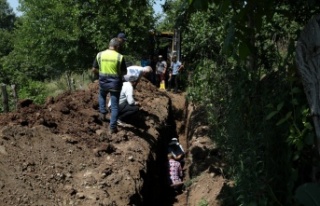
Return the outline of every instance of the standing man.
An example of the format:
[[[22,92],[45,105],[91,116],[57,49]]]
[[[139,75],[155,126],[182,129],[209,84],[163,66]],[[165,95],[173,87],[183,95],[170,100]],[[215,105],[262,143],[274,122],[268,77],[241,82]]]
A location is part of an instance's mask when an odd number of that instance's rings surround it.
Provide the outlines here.
[[[163,60],[163,56],[161,55],[158,56],[158,61],[156,65],[156,72],[157,82],[157,86],[160,86],[161,82],[163,85],[165,82],[165,77],[167,66],[167,64],[165,60]]]
[[[119,33],[118,33],[117,37],[120,42],[120,47],[118,51],[119,53],[123,54],[125,43],[127,39],[125,33],[121,33],[123,32]]]
[[[125,61],[122,55],[118,52],[121,44],[118,38],[113,38],[109,43],[108,49],[98,53],[93,63],[92,71],[95,73],[99,73],[99,95],[98,99],[99,103],[99,117],[101,120],[105,120],[107,111],[106,106],[106,97],[108,93],[110,93],[111,105],[111,111],[110,128],[109,133],[112,134],[117,132],[117,122],[119,107],[119,99],[120,93],[122,86],[122,77],[126,72],[126,66]]]
[[[179,78],[179,73],[180,71],[183,67],[182,63],[179,61],[177,61],[177,57],[175,54],[172,58],[171,66],[170,66],[172,70],[171,78],[169,78],[169,85],[168,90],[169,92],[172,87],[172,83],[174,82],[174,93],[176,93],[178,92]]]

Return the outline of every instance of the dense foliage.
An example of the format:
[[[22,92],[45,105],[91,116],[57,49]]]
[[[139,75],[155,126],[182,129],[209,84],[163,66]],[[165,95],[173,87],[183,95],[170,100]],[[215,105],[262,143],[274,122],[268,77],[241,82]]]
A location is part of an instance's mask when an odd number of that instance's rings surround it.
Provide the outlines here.
[[[14,28],[14,24],[16,17],[6,0],[0,0],[0,83],[6,83],[8,82],[7,73],[3,66],[4,57],[8,55],[13,49],[13,36],[11,33]]]
[[[45,0],[21,0],[19,8],[22,14],[15,23],[15,30],[13,22],[15,16],[5,0],[1,0],[0,4],[1,26],[6,27],[0,33],[1,43],[0,47],[1,60],[0,64],[1,68],[0,83],[13,84],[17,84],[23,91],[20,95],[21,98],[32,97],[33,89],[29,90],[26,88],[34,88],[35,85],[41,85],[41,82],[59,79],[67,74],[68,78],[72,74],[86,72],[92,65],[93,60],[98,52],[107,48],[110,39],[116,37],[119,32],[124,32],[127,36],[127,40],[121,52],[129,60],[140,57],[141,53],[146,51],[149,46],[149,31],[154,24],[152,4],[155,3],[151,0],[136,1],[138,0],[112,1],[92,0],[88,1],[80,0],[76,1],[72,0],[57,1]],[[44,97],[47,93],[44,88],[39,95]]]
[[[230,201],[235,202],[239,205],[293,205],[295,201],[294,194],[295,189],[302,183],[310,181],[311,169],[314,159],[314,132],[308,116],[309,112],[306,100],[294,62],[294,43],[298,37],[300,30],[316,12],[320,5],[313,1],[280,1],[205,1],[196,0],[183,3],[190,3],[188,12],[178,12],[178,16],[188,17],[184,24],[180,24],[183,35],[183,52],[188,63],[188,67],[192,72],[192,81],[189,90],[189,98],[201,105],[205,105],[208,112],[208,121],[212,129],[212,138],[225,150],[225,156],[229,164],[228,175],[235,180],[235,187]]]
[[[107,48],[108,42],[120,32],[124,32],[128,37],[125,48],[122,52],[127,55],[136,56],[144,50],[148,46],[149,35],[148,31],[153,27],[153,23],[151,2],[147,1],[131,1],[133,0],[121,1],[117,0],[106,3],[102,0],[78,1],[69,0],[61,1],[39,0],[24,0],[20,2],[22,15],[19,20],[15,31],[14,46],[14,51],[9,54],[5,62],[5,70],[12,75],[8,77],[9,81],[23,83],[25,79],[31,78],[35,80],[41,80],[56,77],[67,71],[72,72],[84,71],[91,67],[94,58],[97,52]]]

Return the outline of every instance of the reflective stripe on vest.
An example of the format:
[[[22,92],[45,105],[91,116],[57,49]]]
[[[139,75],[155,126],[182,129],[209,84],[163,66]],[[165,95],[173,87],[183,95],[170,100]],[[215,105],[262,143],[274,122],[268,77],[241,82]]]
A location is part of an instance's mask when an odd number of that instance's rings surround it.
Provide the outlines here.
[[[100,52],[97,56],[97,61],[99,65],[99,74],[103,76],[107,76],[108,75],[112,76],[119,75],[121,74],[120,69],[123,56],[117,52],[113,50],[105,50],[107,51]]]

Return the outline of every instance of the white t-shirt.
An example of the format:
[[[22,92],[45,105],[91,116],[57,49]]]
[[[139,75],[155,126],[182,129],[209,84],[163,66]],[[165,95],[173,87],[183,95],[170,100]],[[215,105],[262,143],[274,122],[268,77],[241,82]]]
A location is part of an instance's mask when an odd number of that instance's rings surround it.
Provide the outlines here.
[[[130,66],[128,67],[127,68],[127,75],[135,76],[139,78],[140,78],[144,70],[144,67],[138,66]]]
[[[123,82],[123,85],[120,94],[119,101],[119,105],[124,103],[126,102],[130,105],[131,105],[135,104],[134,95],[134,90],[132,84],[129,82]],[[111,107],[111,102],[109,99],[108,106],[109,107]]]
[[[135,102],[133,94],[134,95],[133,87],[131,83],[129,82],[124,82],[122,87],[119,99],[119,105],[120,105],[126,102],[130,105],[133,105]]]

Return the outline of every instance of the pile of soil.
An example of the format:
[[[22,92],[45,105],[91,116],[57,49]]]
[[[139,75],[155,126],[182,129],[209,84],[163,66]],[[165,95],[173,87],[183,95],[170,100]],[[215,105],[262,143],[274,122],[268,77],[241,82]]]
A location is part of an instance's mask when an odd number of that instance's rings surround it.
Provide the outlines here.
[[[174,94],[160,90],[143,78],[135,90],[135,97],[142,105],[139,114],[129,121],[131,126],[118,127],[119,133],[108,135],[109,122],[101,122],[98,117],[98,83],[91,83],[87,89],[64,93],[54,98],[48,97],[45,105],[41,106],[33,104],[32,100],[24,100],[20,102],[18,111],[0,115],[0,197],[1,205],[47,205],[107,206],[120,205],[196,205],[203,201],[207,201],[209,205],[220,205],[217,197],[225,181],[220,172],[214,173],[209,159],[204,166],[203,154],[216,149],[210,139],[203,134],[200,139],[198,129],[194,127],[192,132],[188,131],[189,124],[188,120],[192,115],[192,109],[187,105],[183,94]],[[165,160],[158,158],[165,155],[165,147],[173,135],[179,136],[180,141],[188,152],[187,159],[186,180],[193,183],[181,194],[168,195],[166,186],[162,183],[164,179],[162,170]],[[200,168],[197,161],[203,162]]]

